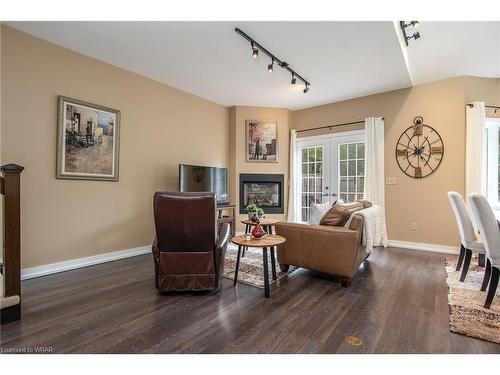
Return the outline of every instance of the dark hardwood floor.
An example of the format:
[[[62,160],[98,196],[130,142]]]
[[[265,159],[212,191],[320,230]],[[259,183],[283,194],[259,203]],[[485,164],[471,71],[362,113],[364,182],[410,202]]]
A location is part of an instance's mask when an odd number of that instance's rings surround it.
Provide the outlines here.
[[[159,295],[154,287],[152,257],[146,255],[29,280],[23,282],[22,320],[1,326],[1,348],[4,353],[13,349],[42,347],[52,348],[54,353],[500,353],[500,345],[451,333],[448,327],[448,308],[443,255],[390,248],[376,251],[361,268],[349,288],[342,288],[338,279],[306,270],[297,270],[271,289],[271,299],[263,299],[263,290],[240,284],[235,288],[227,278],[220,293],[208,295]],[[365,343],[360,347],[352,347],[343,342],[347,335],[358,336]]]

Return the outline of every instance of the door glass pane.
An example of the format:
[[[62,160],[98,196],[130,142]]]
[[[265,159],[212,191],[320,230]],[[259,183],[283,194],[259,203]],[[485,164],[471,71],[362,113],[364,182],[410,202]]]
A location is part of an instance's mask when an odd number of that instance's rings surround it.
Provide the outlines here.
[[[364,193],[364,186],[365,164],[364,166],[365,147],[364,142],[351,142],[349,143],[339,144],[338,153],[339,157],[338,166],[338,184],[339,198],[347,203],[353,202],[363,197]]]
[[[321,147],[317,147],[316,150],[316,161],[323,161],[323,148]]]
[[[340,161],[339,164],[339,176],[347,176],[347,161]]]
[[[301,166],[302,170],[300,174],[302,180],[301,187],[302,185],[301,214],[300,221],[309,222],[309,209],[312,204],[321,203],[323,198],[324,171],[323,160],[323,155],[324,153],[323,146],[314,146],[302,149],[301,153],[302,157],[302,161]]]
[[[360,159],[364,159],[365,155],[365,144],[363,143],[357,143],[357,158]]]
[[[339,160],[347,160],[347,144],[342,144],[340,145],[339,146]]]

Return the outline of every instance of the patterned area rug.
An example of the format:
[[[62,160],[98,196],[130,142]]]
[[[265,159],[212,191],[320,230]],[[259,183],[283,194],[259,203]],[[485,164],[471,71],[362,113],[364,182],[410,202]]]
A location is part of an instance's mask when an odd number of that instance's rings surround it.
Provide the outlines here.
[[[456,259],[446,259],[446,267],[448,290],[448,300],[450,308],[450,330],[453,332],[481,339],[500,344],[500,289],[498,290],[490,309],[483,308],[487,293],[480,290],[484,274],[484,268],[476,265],[471,265],[467,274],[466,280],[463,283],[459,281],[461,271],[456,271]]]
[[[258,248],[248,248],[245,252],[245,256],[240,259],[238,278],[238,283],[244,283],[257,288],[264,288],[264,279],[262,249]],[[231,243],[228,247],[225,260],[224,271],[224,277],[233,281],[234,279],[237,257],[237,246]],[[268,255],[269,277],[270,285],[271,285],[282,278],[287,276],[287,273],[281,271],[276,259],[276,266],[277,280],[272,280],[271,261],[270,255]],[[294,268],[290,267],[289,273],[293,272]]]

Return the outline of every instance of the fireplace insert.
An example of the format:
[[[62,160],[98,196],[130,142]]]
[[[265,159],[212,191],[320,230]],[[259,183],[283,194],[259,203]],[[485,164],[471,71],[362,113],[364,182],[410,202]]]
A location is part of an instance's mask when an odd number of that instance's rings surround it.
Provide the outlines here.
[[[240,214],[246,213],[245,208],[249,203],[254,203],[263,209],[267,213],[284,213],[284,174],[240,174]]]

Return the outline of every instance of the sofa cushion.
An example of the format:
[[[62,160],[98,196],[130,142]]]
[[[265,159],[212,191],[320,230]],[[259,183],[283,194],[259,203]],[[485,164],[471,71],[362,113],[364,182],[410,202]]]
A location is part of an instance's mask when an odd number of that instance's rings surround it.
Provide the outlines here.
[[[336,201],[332,204],[329,202],[318,204],[312,204],[310,208],[309,222],[308,223],[312,225],[318,225],[320,222],[322,218],[331,207],[336,204]]]
[[[320,221],[320,225],[344,226],[354,212],[364,209],[363,203],[359,202],[352,202],[354,203],[342,204],[337,204],[330,208],[325,214]]]

